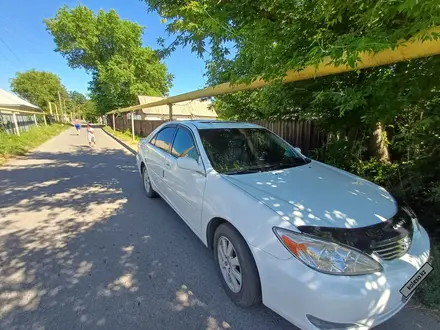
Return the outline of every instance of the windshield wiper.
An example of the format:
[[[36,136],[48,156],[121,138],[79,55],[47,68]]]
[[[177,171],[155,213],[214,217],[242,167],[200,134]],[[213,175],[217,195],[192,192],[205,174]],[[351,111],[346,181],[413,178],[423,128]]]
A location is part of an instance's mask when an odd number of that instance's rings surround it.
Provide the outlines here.
[[[304,165],[308,163],[302,159],[301,162],[293,163],[283,163],[267,165],[264,169],[267,170],[277,170],[282,169],[291,168]]]
[[[242,174],[257,173],[262,171],[259,169],[242,169],[244,170],[228,171],[223,173],[223,174],[228,175]]]

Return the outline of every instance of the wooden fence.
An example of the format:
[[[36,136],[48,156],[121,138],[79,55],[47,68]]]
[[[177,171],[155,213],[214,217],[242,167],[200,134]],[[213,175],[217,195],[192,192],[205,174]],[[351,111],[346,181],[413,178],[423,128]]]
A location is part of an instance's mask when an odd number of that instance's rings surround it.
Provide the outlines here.
[[[307,156],[311,150],[323,146],[326,142],[326,133],[325,135],[313,121],[297,121],[293,120],[275,121],[275,122],[263,120],[258,120],[256,121],[249,121],[255,124],[265,127],[281,137],[293,146],[301,148],[301,149]]]
[[[288,121],[279,121],[273,122],[262,120],[250,121],[251,122],[267,128],[275,133],[294,146],[300,148],[307,156],[310,150],[323,146],[326,141],[326,135],[322,132],[320,130],[314,122],[308,121],[296,121],[292,120]],[[166,121],[138,120],[134,121],[135,134],[142,137],[146,136]],[[124,114],[123,116],[115,118],[115,126],[116,130],[121,131],[129,130],[131,133],[131,119],[129,119]],[[112,116],[107,116],[107,122],[110,127],[113,127]]]
[[[155,120],[134,120],[134,124],[135,134],[142,137],[146,137],[149,134],[155,129],[167,121]],[[128,130],[131,132],[132,128],[131,123],[131,119],[128,119],[126,115],[119,117],[115,117],[115,128],[119,131],[124,132]],[[107,122],[108,126],[113,127],[112,116],[107,116]]]

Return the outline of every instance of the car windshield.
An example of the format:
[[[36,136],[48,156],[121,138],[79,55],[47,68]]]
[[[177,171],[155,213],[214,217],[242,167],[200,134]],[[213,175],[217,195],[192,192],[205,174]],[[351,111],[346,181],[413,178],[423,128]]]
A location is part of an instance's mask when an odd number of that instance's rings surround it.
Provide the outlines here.
[[[218,172],[224,174],[241,174],[282,169],[303,165],[310,162],[293,149],[294,148],[285,142],[276,135],[268,130],[263,128],[220,128],[218,129],[203,129],[199,131],[202,142],[213,168]]]

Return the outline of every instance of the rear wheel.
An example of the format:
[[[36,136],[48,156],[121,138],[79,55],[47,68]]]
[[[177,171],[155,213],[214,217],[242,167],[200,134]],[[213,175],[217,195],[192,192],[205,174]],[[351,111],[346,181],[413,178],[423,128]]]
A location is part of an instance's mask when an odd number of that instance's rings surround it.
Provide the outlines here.
[[[153,198],[157,197],[157,194],[152,187],[147,168],[144,165],[142,171],[143,182],[144,188],[146,193],[149,198]]]
[[[231,300],[238,305],[244,307],[248,307],[256,304],[261,301],[261,288],[258,271],[255,262],[247,244],[238,232],[230,224],[221,224],[217,229],[214,236],[214,256],[222,282],[224,288]]]

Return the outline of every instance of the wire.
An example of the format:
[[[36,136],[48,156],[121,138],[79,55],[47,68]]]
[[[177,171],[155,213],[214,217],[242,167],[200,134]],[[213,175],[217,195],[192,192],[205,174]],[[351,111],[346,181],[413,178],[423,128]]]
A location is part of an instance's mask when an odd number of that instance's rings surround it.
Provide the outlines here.
[[[11,61],[9,58],[0,51],[0,54],[5,60],[10,61]]]
[[[21,60],[12,49],[8,46],[4,40],[0,37],[0,40],[10,52],[14,55],[18,62],[19,61],[23,66],[24,64]]]

